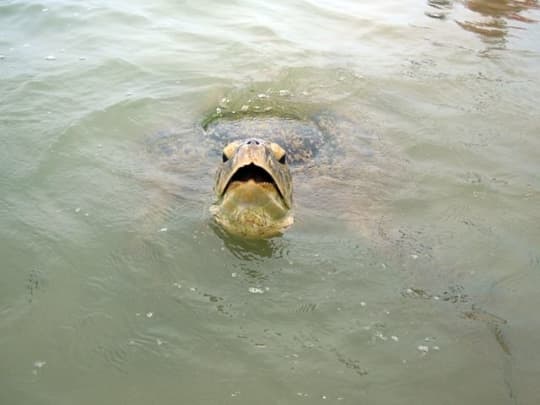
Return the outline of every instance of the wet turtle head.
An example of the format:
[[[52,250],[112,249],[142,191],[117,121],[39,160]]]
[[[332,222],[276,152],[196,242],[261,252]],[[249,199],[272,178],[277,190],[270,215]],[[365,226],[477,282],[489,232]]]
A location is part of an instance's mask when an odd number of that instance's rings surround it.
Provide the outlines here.
[[[292,181],[287,161],[286,151],[276,143],[269,142],[259,139],[251,138],[246,140],[232,142],[223,149],[222,162],[218,168],[214,190],[218,199],[211,209],[217,222],[223,226],[226,230],[234,234],[251,237],[268,237],[278,234],[291,224],[293,220],[290,211],[292,204]]]

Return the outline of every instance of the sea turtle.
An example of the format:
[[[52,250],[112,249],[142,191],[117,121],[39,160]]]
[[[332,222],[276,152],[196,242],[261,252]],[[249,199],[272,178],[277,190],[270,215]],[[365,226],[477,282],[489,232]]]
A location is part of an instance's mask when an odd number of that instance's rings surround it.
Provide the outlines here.
[[[174,205],[170,203],[171,195],[183,203],[182,215],[211,215],[210,225],[226,241],[231,234],[241,235],[243,240],[266,239],[287,229],[294,222],[294,231],[323,232],[330,226],[343,227],[371,240],[382,235],[378,230],[395,185],[403,184],[395,180],[402,173],[391,152],[376,132],[366,127],[363,115],[353,108],[339,109],[284,100],[271,96],[259,100],[246,111],[242,102],[245,96],[235,98],[210,112],[199,122],[187,122],[184,129],[161,133],[149,140],[149,150],[160,153],[152,166],[158,170],[145,170],[143,175],[157,185],[157,190],[164,198],[150,198],[145,208],[151,229],[159,228],[156,222],[166,223],[162,217],[156,220],[155,212],[169,212]],[[272,159],[272,170],[279,172],[288,169],[291,175],[271,173],[244,170],[235,177],[236,169],[251,164],[264,169],[263,163],[254,161],[254,152],[248,160],[234,159],[235,154],[244,150],[250,140],[261,143],[260,161],[264,161],[268,172],[268,158]],[[253,209],[253,202],[273,203],[271,210],[244,212],[247,198]],[[230,187],[229,180],[257,183],[249,175],[260,177],[258,187]],[[286,152],[286,164],[277,164],[281,158],[280,147]],[[264,195],[258,192],[270,190],[270,194]],[[186,205],[194,210],[185,211]],[[233,190],[236,194],[224,195]],[[242,222],[235,222],[240,215]],[[230,232],[222,233],[224,228]]]
[[[328,147],[331,143],[313,121],[269,116],[263,116],[237,119],[219,119],[206,127],[206,134],[211,140],[224,144],[221,161],[218,166],[214,188],[217,200],[211,207],[211,211],[217,223],[230,233],[246,237],[265,238],[279,234],[290,226],[293,222],[292,206],[293,200],[292,192],[293,188],[290,166],[295,167],[315,162],[323,147]]]

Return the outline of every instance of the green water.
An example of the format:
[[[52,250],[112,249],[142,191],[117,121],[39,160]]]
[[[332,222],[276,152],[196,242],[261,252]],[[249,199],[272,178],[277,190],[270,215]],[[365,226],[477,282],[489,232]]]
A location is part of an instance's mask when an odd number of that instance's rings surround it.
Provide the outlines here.
[[[310,1],[152,2],[1,1],[0,6],[0,404],[294,404],[299,403],[380,404],[535,404],[540,402],[540,321],[536,310],[540,304],[540,146],[539,129],[540,13],[537,1],[399,2]],[[214,228],[208,211],[213,201],[212,186],[221,150],[201,126],[220,110],[228,114],[245,106],[248,119],[263,111],[273,118],[296,116],[320,128],[329,143],[312,163],[294,167],[295,225],[281,237],[259,242],[231,239]]]

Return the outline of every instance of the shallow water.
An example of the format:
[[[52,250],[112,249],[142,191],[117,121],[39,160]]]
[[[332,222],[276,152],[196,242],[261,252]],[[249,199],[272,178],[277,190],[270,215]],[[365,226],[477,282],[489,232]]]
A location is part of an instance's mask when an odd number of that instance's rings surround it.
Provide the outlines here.
[[[0,400],[1,404],[190,403],[240,403],[529,404],[540,403],[539,306],[540,260],[540,155],[539,122],[540,12],[537,1],[389,1],[385,2],[321,1],[249,1],[181,3],[170,2],[70,1],[40,2],[24,0],[0,3],[0,228]],[[320,128],[327,142],[312,163],[294,167],[295,224],[284,236],[267,241],[243,241],[227,237],[210,225],[213,177],[220,155],[218,141],[202,129],[204,122],[245,106],[247,118],[263,112],[276,119],[291,114]]]

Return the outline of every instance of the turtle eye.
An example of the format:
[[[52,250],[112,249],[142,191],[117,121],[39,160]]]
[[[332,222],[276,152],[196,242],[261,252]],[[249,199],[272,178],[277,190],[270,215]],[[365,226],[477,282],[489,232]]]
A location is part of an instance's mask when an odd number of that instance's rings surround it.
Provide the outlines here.
[[[275,143],[270,143],[270,147],[274,155],[274,156],[279,163],[284,164],[286,163],[286,151],[279,145]]]
[[[237,149],[238,149],[239,143],[238,141],[228,144],[223,150],[222,156],[222,160],[224,163],[226,162],[235,154]]]

